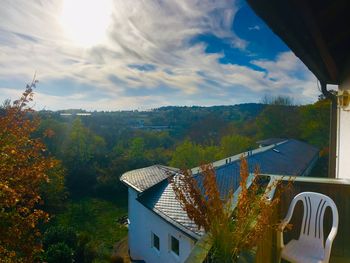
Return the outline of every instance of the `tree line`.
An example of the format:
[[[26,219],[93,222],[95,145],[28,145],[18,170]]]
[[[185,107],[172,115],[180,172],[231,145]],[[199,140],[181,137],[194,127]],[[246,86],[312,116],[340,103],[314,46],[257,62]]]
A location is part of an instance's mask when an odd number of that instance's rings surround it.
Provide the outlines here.
[[[279,97],[270,99],[266,104],[249,104],[234,110],[228,106],[204,108],[198,107],[168,107],[164,109],[158,109],[153,112],[137,112],[132,114],[126,111],[124,117],[122,112],[116,113],[117,118],[113,118],[113,113],[98,114],[94,116],[62,118],[54,114],[41,114],[42,121],[38,134],[50,130],[51,136],[42,137],[52,155],[61,160],[66,172],[65,182],[70,194],[74,196],[81,196],[94,194],[108,198],[114,198],[125,190],[119,183],[119,177],[126,171],[160,163],[180,168],[197,166],[201,164],[224,158],[257,147],[256,141],[269,138],[293,138],[305,141],[319,148],[326,157],[329,134],[329,102],[323,98],[313,104],[297,106],[292,104],[290,98]],[[168,124],[177,124],[174,129],[156,131],[140,129],[136,129],[131,125],[126,125],[136,120],[130,119],[130,114],[136,119],[142,119],[150,124],[164,124],[163,119]]]

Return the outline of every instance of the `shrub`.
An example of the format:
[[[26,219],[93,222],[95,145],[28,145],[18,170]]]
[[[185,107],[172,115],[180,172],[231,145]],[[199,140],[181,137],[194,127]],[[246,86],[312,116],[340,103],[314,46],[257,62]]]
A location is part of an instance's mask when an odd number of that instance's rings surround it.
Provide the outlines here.
[[[96,247],[94,245],[91,241],[91,237],[88,234],[84,233],[80,233],[78,237],[78,245],[76,250],[75,257],[76,262],[80,262],[89,263],[93,261],[96,257],[97,253],[96,251]]]
[[[113,255],[111,258],[110,262],[113,263],[124,263],[124,260],[121,256]]]
[[[58,242],[60,243],[50,245],[47,250],[46,253],[46,261],[49,263],[69,263],[73,262],[73,250],[64,243],[62,242]]]
[[[54,226],[56,227],[51,227],[46,230],[43,239],[43,243],[44,249],[48,248],[52,245],[59,243],[63,243],[68,246],[68,247],[74,251],[77,247],[78,239],[77,241],[77,236],[75,232],[72,228],[61,226]]]

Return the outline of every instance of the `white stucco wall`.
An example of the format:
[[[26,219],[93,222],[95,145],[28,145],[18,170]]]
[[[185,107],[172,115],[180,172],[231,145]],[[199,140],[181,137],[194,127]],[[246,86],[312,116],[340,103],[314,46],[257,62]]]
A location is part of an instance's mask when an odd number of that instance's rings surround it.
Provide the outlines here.
[[[340,108],[339,107],[338,114],[338,136],[337,163],[337,178],[346,178],[350,179],[350,123],[350,111],[346,111]]]
[[[147,263],[175,263],[184,262],[188,256],[194,244],[193,240],[174,227],[150,210],[142,205],[136,200],[137,196],[137,192],[129,187],[129,199],[128,216],[130,221],[128,234],[130,255],[133,260],[143,260]],[[170,248],[170,234],[179,240],[180,250],[179,256],[175,255]],[[160,240],[160,248],[159,252],[154,248],[152,246],[152,232],[158,236]]]

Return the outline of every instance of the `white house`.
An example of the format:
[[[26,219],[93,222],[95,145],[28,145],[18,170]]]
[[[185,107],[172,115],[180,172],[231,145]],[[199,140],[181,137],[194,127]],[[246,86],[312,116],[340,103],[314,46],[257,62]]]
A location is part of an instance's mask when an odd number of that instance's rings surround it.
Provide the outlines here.
[[[185,227],[172,218],[164,214],[160,215],[161,211],[157,211],[157,205],[151,201],[157,200],[158,195],[154,190],[161,192],[168,191],[162,187],[170,187],[166,179],[178,172],[177,169],[159,165],[155,165],[150,167],[139,169],[125,173],[121,179],[124,183],[128,185],[128,207],[129,229],[128,241],[130,257],[134,260],[143,260],[146,262],[183,262],[187,257],[196,241],[200,236]],[[173,196],[173,200],[169,200],[168,205],[176,199]],[[184,213],[179,205],[176,210],[180,209]],[[190,221],[187,217],[184,221]],[[174,209],[176,207],[167,207]]]
[[[122,175],[121,181],[128,186],[129,205],[128,209],[129,227],[129,251],[131,259],[145,261],[146,263],[181,262],[185,261],[195,243],[204,233],[194,222],[190,220],[176,199],[169,178],[179,173],[179,169],[160,165],[155,165],[148,167],[131,171]],[[258,164],[262,173],[284,175],[307,176],[318,159],[318,149],[301,141],[291,139],[269,145],[266,145],[254,150],[244,153],[252,170]],[[239,175],[239,159],[242,153],[214,162],[220,194],[225,194],[232,189],[238,188],[240,180]],[[199,167],[191,169],[200,186],[201,177],[197,175]]]

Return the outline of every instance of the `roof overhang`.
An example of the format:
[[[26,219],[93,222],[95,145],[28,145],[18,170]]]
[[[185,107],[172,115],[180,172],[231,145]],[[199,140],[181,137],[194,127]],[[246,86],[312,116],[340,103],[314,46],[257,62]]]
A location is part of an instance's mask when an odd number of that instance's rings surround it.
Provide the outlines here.
[[[291,49],[315,75],[321,82],[329,84],[340,84],[349,77],[350,71],[350,1],[344,0],[330,1],[308,0],[246,0],[252,8],[268,25]]]

